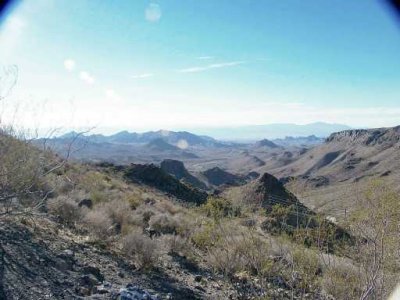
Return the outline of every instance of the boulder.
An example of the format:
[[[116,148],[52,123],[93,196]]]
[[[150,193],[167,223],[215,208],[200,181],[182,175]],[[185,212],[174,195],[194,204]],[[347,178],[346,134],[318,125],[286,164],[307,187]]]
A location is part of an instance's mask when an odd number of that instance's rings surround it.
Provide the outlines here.
[[[128,284],[125,288],[121,288],[119,294],[118,299],[121,300],[158,300],[158,296],[153,296],[148,292],[145,290],[138,288],[140,287],[135,286],[132,284]]]
[[[93,207],[93,201],[90,199],[84,199],[80,201],[78,205],[80,207],[84,206],[90,209]]]

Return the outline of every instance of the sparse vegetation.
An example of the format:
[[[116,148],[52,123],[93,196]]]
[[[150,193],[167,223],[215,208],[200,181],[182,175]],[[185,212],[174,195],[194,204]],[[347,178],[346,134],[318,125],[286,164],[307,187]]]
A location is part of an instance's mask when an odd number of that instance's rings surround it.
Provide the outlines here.
[[[291,297],[319,297],[326,294],[338,299],[355,299],[384,298],[395,285],[400,268],[398,252],[399,243],[398,232],[400,216],[399,196],[380,182],[372,182],[359,198],[359,209],[350,215],[347,223],[340,227],[322,215],[299,210],[296,204],[255,205],[255,201],[238,201],[238,197],[228,198],[229,194],[208,197],[207,201],[199,206],[187,205],[140,183],[125,181],[123,176],[114,168],[89,165],[65,164],[48,174],[48,169],[37,163],[38,159],[44,159],[44,154],[25,143],[6,136],[2,141],[5,147],[1,150],[5,158],[1,166],[3,174],[2,191],[3,198],[14,194],[12,201],[2,201],[2,213],[20,211],[24,208],[43,204],[54,217],[77,234],[87,235],[93,244],[115,251],[132,262],[142,271],[162,269],[165,260],[178,258],[223,278],[228,282],[252,287],[248,294],[274,298],[269,292],[283,287]],[[20,175],[13,177],[7,171],[14,172],[10,162],[20,157],[26,165],[17,167]],[[13,152],[6,147],[20,147],[18,151]],[[21,208],[16,210],[15,198]],[[83,199],[91,204],[80,204]],[[344,263],[343,254],[348,262]],[[33,190],[26,190],[27,185]],[[326,255],[331,257],[327,262]]]

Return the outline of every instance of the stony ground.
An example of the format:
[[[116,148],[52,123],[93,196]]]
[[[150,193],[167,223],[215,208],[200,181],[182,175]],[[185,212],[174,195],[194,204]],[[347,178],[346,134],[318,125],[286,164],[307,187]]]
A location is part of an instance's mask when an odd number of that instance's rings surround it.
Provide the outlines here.
[[[181,257],[174,257],[168,261],[164,261],[162,269],[146,272],[136,269],[134,265],[115,254],[102,249],[97,245],[92,245],[82,236],[76,235],[47,219],[39,219],[33,220],[25,219],[24,221],[4,220],[0,221],[0,263],[0,299],[108,299],[117,298],[119,291],[127,286],[133,291],[140,291],[156,297],[153,299],[237,299],[237,292],[223,280],[219,278],[214,278],[209,274],[188,263]],[[129,293],[129,288],[124,290]]]

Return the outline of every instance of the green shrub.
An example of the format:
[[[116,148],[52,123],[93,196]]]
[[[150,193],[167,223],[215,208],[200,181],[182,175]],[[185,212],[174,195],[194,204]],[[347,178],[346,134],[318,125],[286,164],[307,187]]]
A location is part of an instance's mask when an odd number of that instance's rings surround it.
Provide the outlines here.
[[[211,247],[216,244],[221,237],[222,233],[218,230],[217,225],[216,223],[211,221],[207,221],[199,228],[192,234],[191,239],[195,246],[199,248],[200,249],[205,250]]]
[[[231,201],[225,198],[209,197],[206,202],[201,208],[202,210],[207,216],[212,218],[217,221],[225,217],[236,217],[240,215],[240,208],[238,207],[234,207]]]

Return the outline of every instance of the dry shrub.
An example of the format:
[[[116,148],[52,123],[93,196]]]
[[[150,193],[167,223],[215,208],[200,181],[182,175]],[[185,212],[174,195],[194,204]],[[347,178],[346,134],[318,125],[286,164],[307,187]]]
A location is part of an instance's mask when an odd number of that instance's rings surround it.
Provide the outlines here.
[[[177,229],[179,225],[175,219],[170,215],[168,214],[162,213],[160,214],[156,214],[151,217],[149,221],[149,225],[150,229],[155,231],[158,234],[173,234],[177,233]]]
[[[111,232],[112,234],[114,229],[113,226],[112,221],[107,212],[102,209],[96,209],[94,210],[90,210],[86,215],[83,220],[86,227],[90,233],[94,234],[97,238],[104,239],[110,236]]]
[[[110,184],[108,178],[107,180],[107,176],[99,172],[95,171],[89,171],[84,173],[81,177],[79,181],[80,186],[90,192],[97,191],[103,191],[110,188]]]
[[[140,227],[144,229],[149,227],[149,222],[151,218],[151,217],[159,213],[153,206],[145,205],[147,204],[143,204],[141,205],[131,212],[130,222],[134,225]]]
[[[165,236],[165,241],[167,245],[169,253],[174,254],[185,257],[194,259],[194,253],[193,248],[190,242],[191,241],[186,238],[182,237],[178,235],[169,235]]]
[[[400,194],[396,191],[384,181],[380,180],[373,180],[366,185],[362,194],[358,195],[356,204],[357,208],[350,216],[348,221],[351,229],[354,234],[359,237],[356,242],[352,256],[357,263],[363,275],[364,281],[364,288],[359,298],[385,299],[389,297],[389,293],[395,288],[398,283],[400,264],[400,240],[399,236],[400,220]]]
[[[157,242],[144,235],[139,231],[134,231],[126,235],[122,240],[122,250],[124,254],[132,258],[137,266],[141,268],[146,270],[151,269],[156,265],[158,254],[158,247]]]
[[[56,198],[49,200],[47,204],[47,207],[50,213],[58,217],[61,222],[69,226],[73,226],[77,222],[81,220],[84,214],[83,209],[80,208],[75,201],[70,198],[66,196],[60,196]]]
[[[114,227],[116,233],[120,233],[122,231],[127,231],[123,227],[128,227],[134,223],[132,220],[132,210],[130,205],[126,202],[120,199],[105,203],[100,206],[100,209],[106,211]]]
[[[242,220],[241,220],[240,224],[243,226],[251,228],[255,228],[257,224],[257,220],[254,218],[247,218]]]
[[[137,209],[140,205],[144,203],[144,200],[138,195],[132,192],[128,192],[130,193],[125,193],[123,197],[123,200],[129,204],[132,210],[133,209]]]
[[[354,267],[347,265],[341,264],[337,264],[337,265],[329,267],[324,274],[322,281],[322,286],[326,293],[332,296],[336,299],[350,300],[351,299],[358,299],[361,294],[361,275]]]
[[[174,215],[182,211],[182,208],[178,206],[173,204],[172,202],[168,201],[160,201],[157,206],[160,211],[166,212],[172,215]]]
[[[213,246],[221,239],[222,233],[219,231],[216,223],[212,221],[205,221],[200,227],[195,229],[194,233],[191,236],[191,240],[195,246],[201,250],[206,250]]]
[[[242,230],[232,224],[221,224],[215,227],[215,228],[220,234],[218,239],[213,246],[208,247],[207,254],[207,263],[215,270],[227,276],[231,276],[236,273],[244,271],[254,275],[264,276],[270,272],[273,262],[270,260],[268,255],[269,251],[268,246],[265,241],[254,232],[249,230],[242,229]]]
[[[94,190],[90,192],[90,198],[95,204],[102,203],[106,202],[108,200],[107,193],[103,191],[95,190]]]
[[[62,163],[58,160],[48,151],[41,151],[32,145],[24,133],[18,133],[12,128],[6,128],[0,125],[0,216],[7,214],[10,215],[16,212],[22,212],[26,213],[32,210],[36,210],[43,207],[45,200],[51,193],[52,189],[48,184],[49,175],[54,174],[58,168],[61,168]]]
[[[312,251],[301,247],[298,247],[291,251],[290,268],[284,271],[290,271],[285,273],[287,281],[290,285],[303,293],[317,291],[319,287],[319,280],[322,273],[322,269],[318,255]]]

